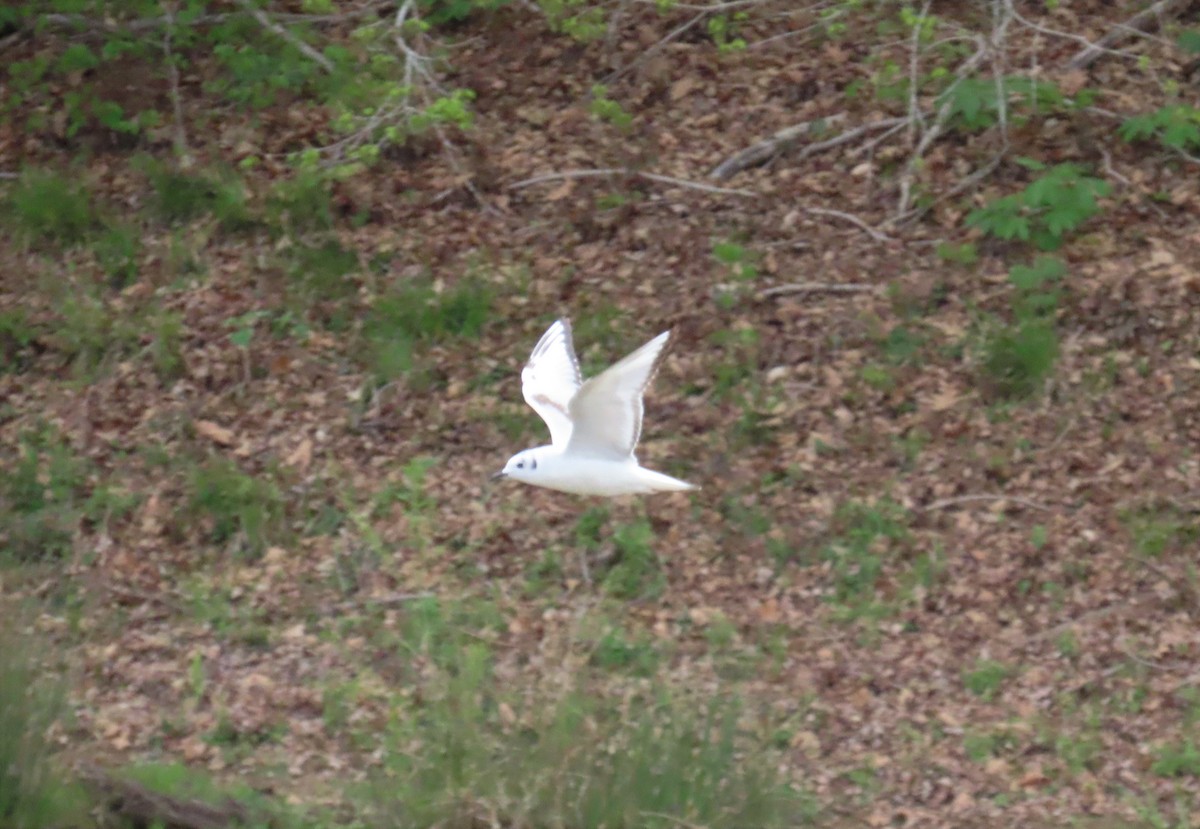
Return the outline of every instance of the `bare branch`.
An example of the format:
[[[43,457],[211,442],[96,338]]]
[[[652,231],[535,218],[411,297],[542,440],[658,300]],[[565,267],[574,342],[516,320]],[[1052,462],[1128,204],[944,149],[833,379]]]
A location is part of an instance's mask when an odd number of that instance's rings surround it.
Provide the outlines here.
[[[234,1],[256,20],[259,24],[296,48],[303,54],[322,67],[326,72],[333,73],[334,67],[331,61],[288,29],[270,18],[264,11],[254,6],[250,0],[236,0]]]
[[[709,193],[724,195],[734,195],[744,197],[753,197],[759,194],[748,190],[724,188],[664,175],[640,171],[616,168],[593,169],[556,172],[538,176],[508,185],[509,190],[523,189],[538,184],[560,180],[619,176],[641,178],[656,182],[674,185]]]
[[[829,216],[849,222],[865,232],[874,240],[882,242],[896,241],[894,238],[870,226],[860,218],[849,213],[835,209],[825,208],[803,207],[803,211],[812,215]]]
[[[710,172],[709,177],[718,180],[725,180],[742,171],[762,164],[794,147],[802,138],[827,127],[844,121],[848,115],[843,112],[825,118],[806,121],[776,132],[772,137],[740,151],[720,164]],[[884,119],[884,120],[861,126],[824,141],[805,147],[799,157],[802,159],[816,153],[851,141],[867,132],[889,127],[899,123],[903,123],[904,119]]]
[[[1051,512],[1053,508],[1025,498],[999,493],[1001,494],[984,494],[964,495],[942,499],[931,503],[920,508],[921,511],[928,512],[935,511],[965,503],[1000,501],[1009,502],[1037,510]]]
[[[847,294],[876,292],[880,290],[879,286],[854,283],[841,284],[837,283],[813,283],[809,282],[781,285],[759,291],[756,296],[760,300],[783,296],[802,294]]]
[[[1115,26],[1106,34],[1094,43],[1065,33],[1053,32],[1061,36],[1065,35],[1074,40],[1083,40],[1085,47],[1068,61],[1067,66],[1071,69],[1083,69],[1088,67],[1104,54],[1112,54],[1129,57],[1137,57],[1109,48],[1125,39],[1147,30],[1156,22],[1161,23],[1163,18],[1180,14],[1189,4],[1188,0],[1160,0],[1123,23]],[[1023,23],[1030,24],[1018,17]]]
[[[175,152],[184,166],[190,166],[192,160],[187,137],[181,99],[179,70],[172,51],[172,42],[175,20],[175,6],[171,4],[164,4],[167,24],[163,29],[162,49],[167,67],[170,93],[174,122],[174,136]]]

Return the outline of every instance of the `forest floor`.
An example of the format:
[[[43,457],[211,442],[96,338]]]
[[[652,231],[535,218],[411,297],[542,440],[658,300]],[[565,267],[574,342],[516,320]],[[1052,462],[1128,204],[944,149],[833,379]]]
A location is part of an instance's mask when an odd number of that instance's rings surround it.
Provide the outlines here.
[[[429,750],[432,738],[403,730],[435,684],[466,672],[442,663],[480,646],[507,702],[480,716],[480,729],[520,725],[567,688],[628,702],[652,687],[691,701],[740,700],[739,732],[804,799],[803,820],[830,826],[1193,826],[1200,822],[1200,313],[1200,180],[1193,160],[1116,136],[1118,121],[1158,99],[1172,60],[1160,37],[1124,45],[1155,64],[1105,56],[1082,71],[1064,68],[1080,44],[1013,25],[1013,54],[1032,55],[1061,88],[1096,88],[1095,109],[1010,123],[1004,160],[976,185],[937,200],[995,155],[995,137],[947,131],[916,166],[922,216],[891,224],[911,144],[858,142],[801,159],[793,152],[719,182],[708,175],[720,162],[784,127],[846,112],[852,125],[905,111],[847,90],[879,76],[871,45],[851,39],[794,39],[722,52],[701,27],[661,44],[682,19],[645,6],[626,13],[610,38],[579,45],[525,10],[486,16],[455,33],[452,85],[474,90],[472,127],[389,154],[365,174],[270,200],[322,113],[288,100],[249,114],[205,91],[202,61],[181,78],[193,168],[173,179],[137,158],[170,156],[171,130],[119,143],[86,132],[55,142],[0,122],[0,170],[68,169],[100,209],[137,229],[131,276],[115,286],[102,243],[57,244],[21,236],[18,219],[0,257],[0,449],[9,480],[0,494],[10,561],[0,573],[0,599],[26,615],[66,679],[71,715],[54,733],[66,763],[182,765],[335,814],[381,771],[398,776],[388,752]],[[559,315],[570,317],[585,374],[592,374],[659,332],[671,329],[670,352],[647,397],[642,463],[701,485],[697,492],[603,502],[488,479],[514,451],[546,441],[544,426],[520,398],[520,369],[541,332]],[[1030,184],[1039,168],[1074,162],[1112,188],[1061,248],[1050,371],[1029,381],[992,357],[1014,307],[1010,268],[1033,258],[1030,246],[964,227],[969,211]],[[206,194],[195,212],[168,204],[187,182],[252,153],[264,161],[239,170],[252,220],[234,221]],[[1072,4],[1070,28],[1096,39],[1120,19],[1105,3]],[[591,89],[603,81],[622,116],[597,116]],[[777,23],[749,20],[742,35],[754,45]],[[33,38],[6,47],[15,60],[44,46]]]

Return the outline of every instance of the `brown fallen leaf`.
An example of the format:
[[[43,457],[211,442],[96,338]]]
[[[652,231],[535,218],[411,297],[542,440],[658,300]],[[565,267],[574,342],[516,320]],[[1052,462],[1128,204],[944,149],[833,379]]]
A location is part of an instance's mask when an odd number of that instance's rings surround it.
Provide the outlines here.
[[[195,429],[198,434],[222,446],[233,446],[236,442],[236,438],[232,430],[211,421],[203,420],[197,420],[194,424]]]
[[[311,462],[313,453],[313,443],[311,439],[306,437],[299,444],[284,460],[284,465],[297,468],[301,471],[306,471]]]

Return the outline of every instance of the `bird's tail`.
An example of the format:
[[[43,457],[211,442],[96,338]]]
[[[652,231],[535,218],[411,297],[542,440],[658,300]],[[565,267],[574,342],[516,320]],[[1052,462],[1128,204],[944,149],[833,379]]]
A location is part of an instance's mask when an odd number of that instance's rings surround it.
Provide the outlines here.
[[[642,478],[645,483],[647,492],[670,491],[689,491],[699,489],[699,487],[676,478],[657,472],[643,468],[639,470]]]

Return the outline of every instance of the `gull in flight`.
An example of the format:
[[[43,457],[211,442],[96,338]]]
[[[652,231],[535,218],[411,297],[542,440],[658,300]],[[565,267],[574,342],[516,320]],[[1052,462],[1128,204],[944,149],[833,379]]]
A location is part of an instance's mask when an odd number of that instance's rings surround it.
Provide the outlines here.
[[[523,397],[550,428],[551,444],[518,452],[496,476],[574,494],[610,496],[696,489],[694,485],[640,466],[634,452],[641,433],[643,414],[643,394],[657,368],[670,332],[662,333],[597,376],[584,382],[572,343],[570,322],[560,318],[542,335],[522,373]]]

